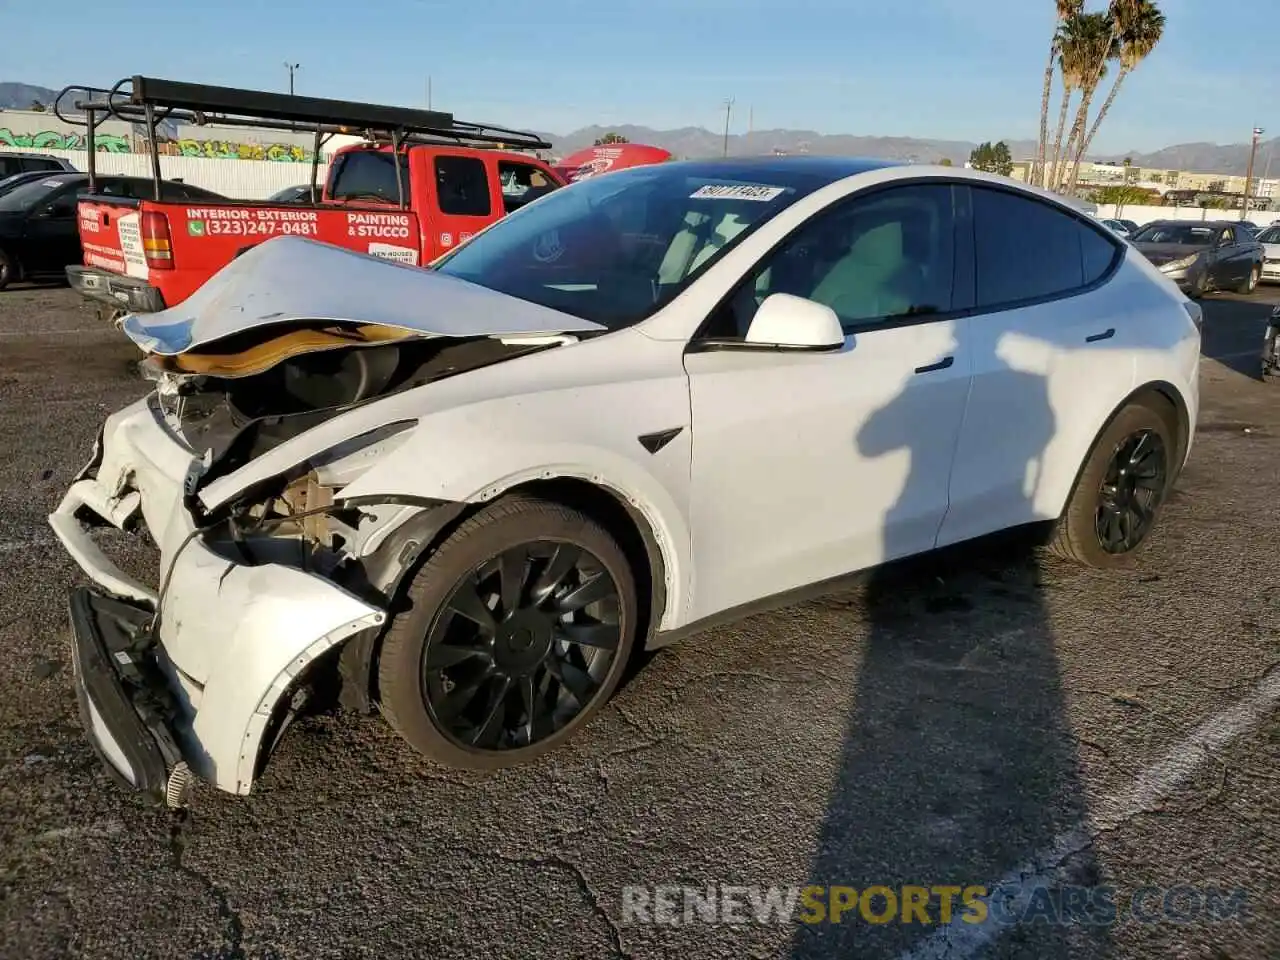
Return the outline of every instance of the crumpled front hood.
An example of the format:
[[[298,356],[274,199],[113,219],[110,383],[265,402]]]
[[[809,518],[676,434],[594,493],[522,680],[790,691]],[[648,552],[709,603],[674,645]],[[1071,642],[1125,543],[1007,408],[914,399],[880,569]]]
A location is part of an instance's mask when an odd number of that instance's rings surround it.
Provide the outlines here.
[[[602,331],[601,325],[420,267],[407,266],[299,237],[277,237],[254,247],[219,271],[181,305],[156,313],[130,315],[123,320],[123,330],[143,351],[170,357],[247,330],[311,321],[385,325],[432,337],[525,336]]]

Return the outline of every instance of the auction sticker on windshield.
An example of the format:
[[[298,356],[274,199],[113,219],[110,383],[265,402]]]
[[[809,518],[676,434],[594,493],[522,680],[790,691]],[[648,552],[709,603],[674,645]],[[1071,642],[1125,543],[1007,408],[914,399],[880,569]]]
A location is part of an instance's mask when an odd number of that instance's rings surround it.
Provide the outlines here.
[[[785,192],[786,188],[762,185],[743,185],[706,185],[700,188],[690,195],[692,199],[707,199],[746,200],[764,202],[772,201]]]

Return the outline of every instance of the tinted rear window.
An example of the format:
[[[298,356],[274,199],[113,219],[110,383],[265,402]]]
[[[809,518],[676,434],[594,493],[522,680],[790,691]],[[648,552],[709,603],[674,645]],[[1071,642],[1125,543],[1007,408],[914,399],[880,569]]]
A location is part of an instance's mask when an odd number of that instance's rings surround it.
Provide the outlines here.
[[[1006,191],[976,188],[972,190],[975,225],[976,278],[978,307],[988,307],[1059,296],[1093,282],[1106,273],[1118,248],[1094,229],[1074,217],[1047,204]]]
[[[436,156],[434,160],[438,199],[441,213],[448,215],[473,216],[489,216],[492,209],[489,185],[484,163],[479,158],[458,156]]]
[[[341,155],[331,194],[332,199],[384,201],[397,203],[399,199],[395,158],[391,153],[360,150]],[[410,194],[407,164],[402,163],[401,167],[406,201]]]

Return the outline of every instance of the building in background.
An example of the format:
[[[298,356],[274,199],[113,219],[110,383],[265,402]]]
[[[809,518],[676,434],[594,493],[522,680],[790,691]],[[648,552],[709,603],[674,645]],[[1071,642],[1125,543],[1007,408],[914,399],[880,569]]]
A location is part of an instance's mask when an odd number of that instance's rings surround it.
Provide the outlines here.
[[[1244,194],[1246,182],[1245,176],[1144,167],[1114,162],[1097,162],[1087,161],[1081,164],[1078,184],[1081,192],[1091,193],[1102,187],[1129,186],[1153,191],[1161,196],[1166,204],[1196,206],[1212,201],[1237,207]],[[1280,204],[1280,178],[1263,177],[1253,179],[1250,191],[1250,207],[1260,210],[1271,209],[1273,204]],[[1028,159],[1014,162],[1010,176],[1014,179],[1027,181],[1034,161]],[[1062,164],[1063,171],[1069,176],[1072,163]],[[1047,166],[1052,177],[1053,165],[1051,161]]]

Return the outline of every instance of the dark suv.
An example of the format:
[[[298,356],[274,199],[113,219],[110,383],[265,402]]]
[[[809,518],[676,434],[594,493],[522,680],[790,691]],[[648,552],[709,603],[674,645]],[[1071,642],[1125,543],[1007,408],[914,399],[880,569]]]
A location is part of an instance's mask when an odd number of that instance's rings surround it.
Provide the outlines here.
[[[30,172],[75,172],[75,167],[68,161],[58,157],[41,154],[0,152],[0,180],[15,174]]]

